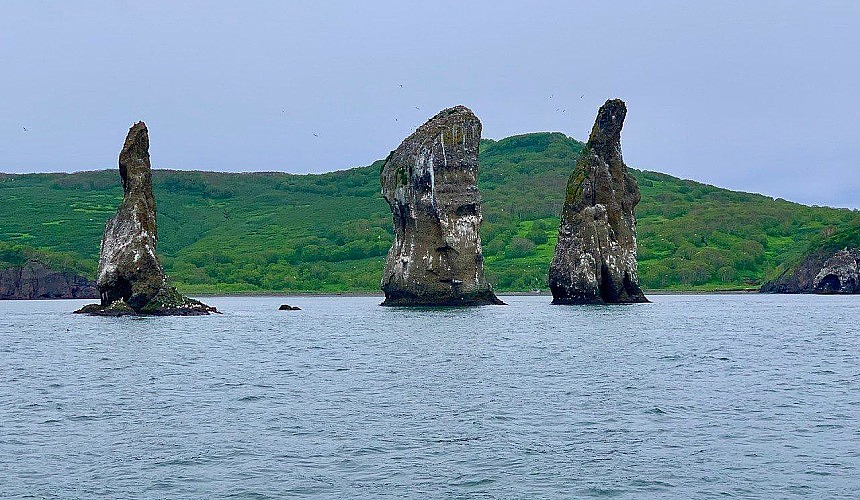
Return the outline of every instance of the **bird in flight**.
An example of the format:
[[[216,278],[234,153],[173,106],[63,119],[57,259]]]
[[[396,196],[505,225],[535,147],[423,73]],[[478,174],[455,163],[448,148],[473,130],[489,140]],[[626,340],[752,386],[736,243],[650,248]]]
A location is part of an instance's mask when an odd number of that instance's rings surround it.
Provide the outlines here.
[[[22,127],[24,132],[28,132],[28,129],[26,127]]]
[[[403,84],[399,84],[399,87],[402,88],[403,88]]]
[[[319,137],[320,136],[316,133],[313,133],[314,138],[315,137]]]
[[[583,99],[584,97],[584,95],[581,95],[580,99]]]
[[[420,107],[418,106],[414,106],[416,110],[420,110]]]

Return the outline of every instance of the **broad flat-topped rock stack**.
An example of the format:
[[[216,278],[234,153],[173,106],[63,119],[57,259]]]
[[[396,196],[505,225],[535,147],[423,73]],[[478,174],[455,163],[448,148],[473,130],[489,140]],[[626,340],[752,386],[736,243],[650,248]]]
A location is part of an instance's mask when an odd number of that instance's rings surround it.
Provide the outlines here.
[[[622,158],[620,136],[627,110],[624,102],[619,99],[607,100],[600,109],[586,146],[569,180],[560,223],[558,240],[549,273],[549,285],[553,295],[553,304],[626,303],[648,302],[638,283],[636,254],[637,250],[634,208],[640,200],[640,193],[636,181],[628,172]]]
[[[478,118],[465,106],[457,106],[442,111],[416,130],[386,160],[381,173],[382,192],[392,211],[395,234],[395,240],[387,256],[381,286],[386,298],[382,305],[397,306],[456,306],[502,304],[484,277],[483,258],[479,229],[482,220],[480,195],[477,186],[479,145],[482,127]]]
[[[168,315],[203,315],[218,311],[214,308],[179,294],[174,287],[168,285],[163,269],[156,255],[157,238],[156,209],[152,188],[148,130],[143,122],[138,122],[130,128],[119,158],[119,168],[124,194],[124,198],[114,217],[107,222],[100,252],[97,286],[102,303],[87,306],[76,312],[97,315],[116,316],[130,314]]]

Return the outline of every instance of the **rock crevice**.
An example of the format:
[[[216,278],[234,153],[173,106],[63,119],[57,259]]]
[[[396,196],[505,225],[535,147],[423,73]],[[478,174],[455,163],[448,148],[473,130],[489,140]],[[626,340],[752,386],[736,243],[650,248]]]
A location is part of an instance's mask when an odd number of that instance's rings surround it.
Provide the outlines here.
[[[786,270],[777,278],[764,284],[759,291],[763,293],[803,294],[819,293],[824,294],[845,294],[860,293],[860,249],[848,247],[833,253],[833,248],[822,247],[812,252],[808,253],[796,267]]]
[[[823,266],[814,279],[813,289],[815,293],[824,294],[853,294],[860,293],[860,249],[848,248],[836,252]]]

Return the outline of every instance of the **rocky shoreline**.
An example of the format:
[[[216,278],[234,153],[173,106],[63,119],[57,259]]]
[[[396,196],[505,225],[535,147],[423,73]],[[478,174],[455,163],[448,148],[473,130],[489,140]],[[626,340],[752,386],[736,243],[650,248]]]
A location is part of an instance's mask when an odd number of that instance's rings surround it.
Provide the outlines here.
[[[85,277],[70,271],[55,271],[41,262],[31,261],[19,266],[0,269],[0,300],[57,299],[87,299],[98,298],[99,294],[95,283]]]
[[[795,269],[785,272],[774,280],[763,285],[760,290],[763,293],[802,294],[860,294],[860,249],[854,248],[845,248],[836,252],[828,251],[822,248],[807,255]]]

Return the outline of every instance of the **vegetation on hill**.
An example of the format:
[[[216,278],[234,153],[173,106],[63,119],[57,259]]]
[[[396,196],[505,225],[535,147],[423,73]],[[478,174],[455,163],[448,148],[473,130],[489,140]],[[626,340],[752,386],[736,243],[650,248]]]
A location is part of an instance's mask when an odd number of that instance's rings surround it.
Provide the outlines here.
[[[153,175],[159,226],[159,251],[167,273],[184,292],[301,291],[377,291],[385,254],[393,240],[389,209],[379,192],[380,161],[369,166],[317,175],[274,173],[222,173],[155,170]],[[801,205],[754,194],[735,192],[654,172],[632,170],[643,194],[638,209],[640,279],[645,289],[721,289],[754,288],[827,238],[858,239],[859,212]],[[482,228],[487,276],[499,291],[545,289],[566,184],[583,144],[560,133],[539,133],[482,141],[480,183],[485,221]],[[0,266],[15,264],[31,258],[41,258],[52,265],[94,276],[104,224],[123,198],[117,170],[64,174],[0,175]]]

